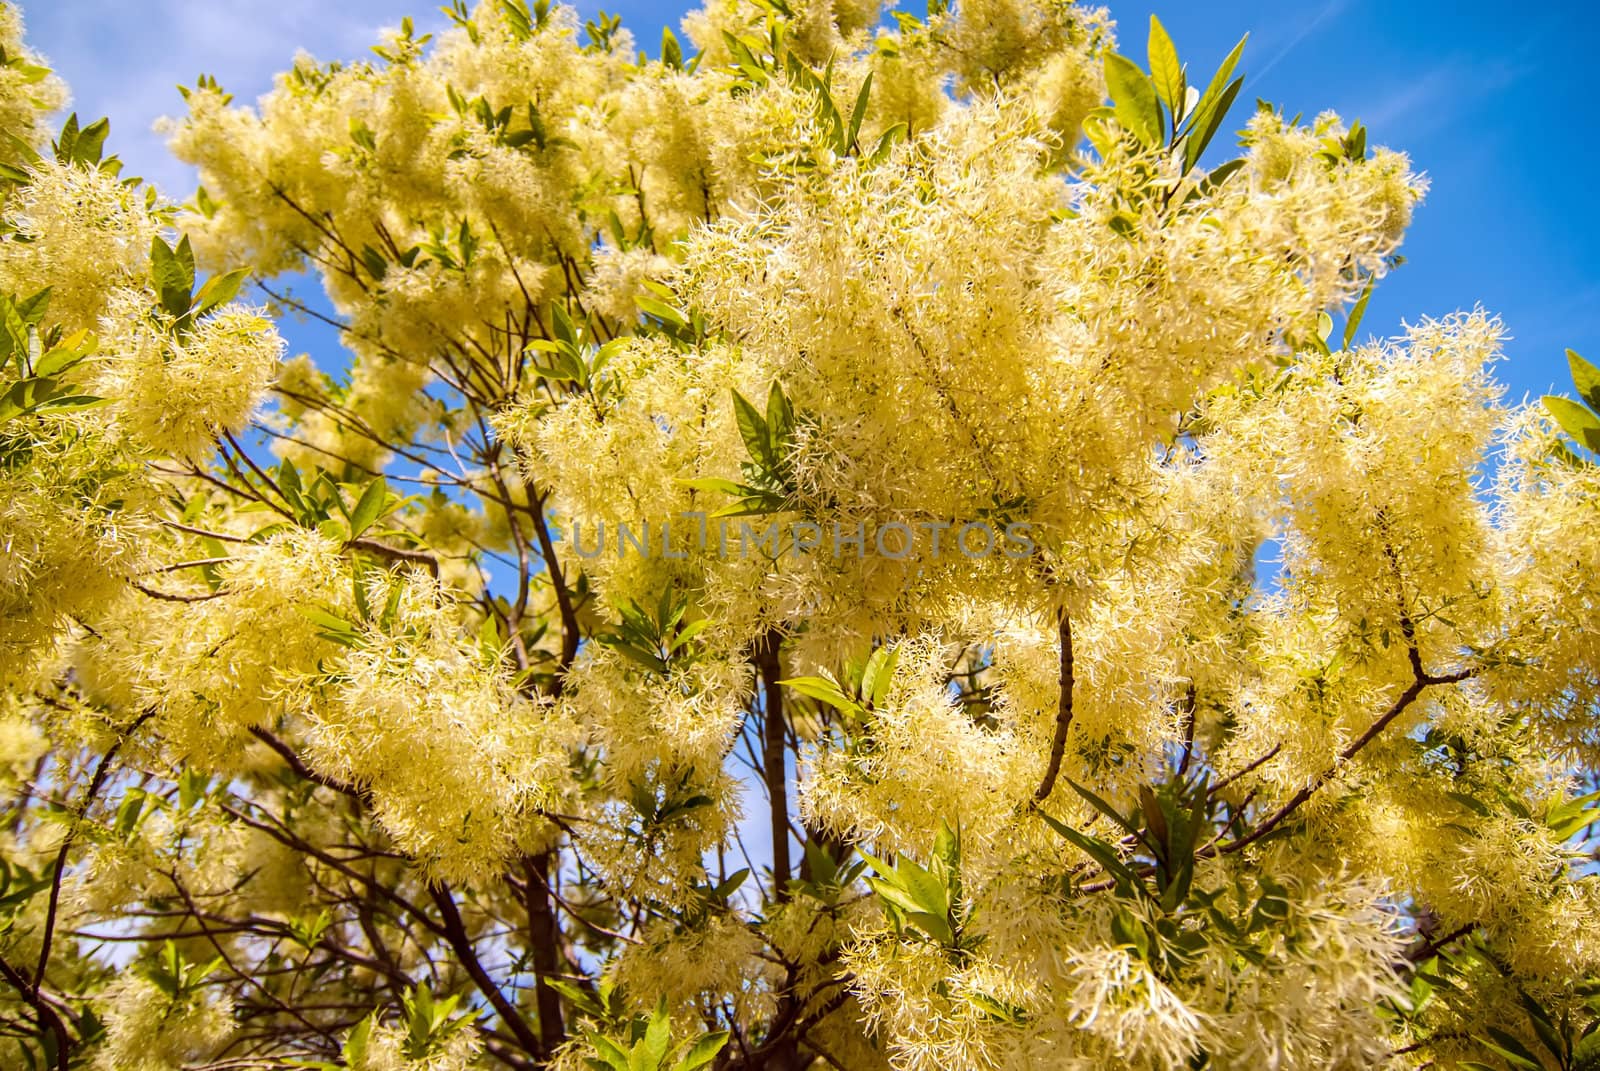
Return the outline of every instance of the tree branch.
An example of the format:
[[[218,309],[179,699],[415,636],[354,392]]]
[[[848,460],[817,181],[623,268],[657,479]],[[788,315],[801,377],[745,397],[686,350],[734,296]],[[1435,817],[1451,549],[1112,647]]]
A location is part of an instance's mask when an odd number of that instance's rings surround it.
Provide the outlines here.
[[[151,709],[142,712],[127,729],[121,732],[97,765],[76,817],[77,821],[68,827],[57,853],[50,888],[46,914],[41,933],[39,953],[32,984],[35,996],[42,984],[51,950],[54,929],[58,911],[60,894],[69,852],[77,832],[77,827],[84,819],[107,778],[111,764],[125,742],[141,727],[154,716],[155,711]]]
[[[29,983],[25,976],[0,956],[0,976],[16,989],[24,1001],[37,1015],[41,1024],[55,1036],[57,1043],[56,1063],[57,1071],[68,1071],[70,1064],[71,1041],[65,1025],[58,1014],[43,998],[37,985]]]
[[[1058,613],[1058,627],[1060,654],[1059,698],[1057,714],[1046,771],[1033,797],[1035,802],[1042,802],[1051,795],[1060,772],[1073,715],[1074,661],[1070,617],[1064,608]]]
[[[1363,749],[1418,699],[1427,687],[1460,682],[1473,676],[1476,671],[1469,669],[1443,675],[1432,675],[1424,671],[1418,651],[1414,643],[1409,646],[1409,659],[1413,672],[1413,679],[1385,713],[1368,726],[1364,732],[1339,752],[1335,762],[1305,786],[1249,833],[1216,849],[1214,854],[1230,854],[1260,840],[1279,826],[1332,779],[1344,765]]]
[[[460,960],[463,968],[525,1050],[538,1056],[545,1054],[541,1042],[514,1005],[509,1001],[484,968],[464,924],[448,886],[441,882],[428,884],[429,893],[439,910],[442,918],[445,938]]]

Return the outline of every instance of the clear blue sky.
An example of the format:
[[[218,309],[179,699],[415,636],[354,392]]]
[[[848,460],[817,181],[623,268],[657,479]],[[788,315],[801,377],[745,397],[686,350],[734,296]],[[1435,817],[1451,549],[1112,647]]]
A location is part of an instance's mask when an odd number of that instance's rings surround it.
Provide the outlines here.
[[[1499,374],[1515,398],[1567,387],[1563,346],[1600,361],[1600,262],[1594,188],[1600,172],[1600,136],[1591,128],[1600,99],[1591,78],[1600,25],[1597,7],[1573,1],[1519,8],[1473,0],[1336,0],[1298,5],[1266,0],[1227,0],[1205,4],[1174,2],[1113,4],[1124,51],[1142,60],[1149,13],[1159,13],[1192,70],[1209,71],[1243,31],[1252,33],[1242,66],[1247,79],[1236,116],[1242,121],[1255,95],[1309,115],[1329,107],[1369,125],[1372,140],[1408,152],[1433,183],[1403,250],[1410,261],[1376,293],[1364,329],[1390,335],[1405,321],[1480,304],[1503,317],[1513,338]],[[428,29],[442,22],[435,0],[38,0],[23,3],[31,41],[71,83],[79,112],[113,120],[112,147],[138,172],[181,199],[193,180],[148,130],[155,117],[182,109],[174,86],[207,71],[245,101],[263,92],[300,47],[323,59],[362,56],[379,28],[411,13]],[[676,24],[688,4],[610,0],[641,44],[654,50],[663,24]],[[328,343],[307,327],[285,326],[293,346],[317,350]],[[598,4],[584,2],[579,11],[591,16]]]

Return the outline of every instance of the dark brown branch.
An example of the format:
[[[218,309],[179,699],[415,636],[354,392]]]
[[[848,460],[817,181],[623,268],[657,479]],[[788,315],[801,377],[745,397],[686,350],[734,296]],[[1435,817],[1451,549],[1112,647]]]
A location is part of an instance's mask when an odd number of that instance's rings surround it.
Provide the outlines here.
[[[531,483],[525,487],[529,502],[529,510],[533,518],[542,556],[553,586],[562,627],[562,651],[552,687],[552,694],[558,698],[561,694],[565,675],[575,659],[581,637],[580,626],[563,571],[559,563],[544,514],[544,499],[537,496],[536,490]]]
[[[547,851],[525,860],[527,879],[525,899],[529,925],[530,957],[535,976],[536,1000],[540,1037],[546,1052],[553,1052],[566,1040],[560,995],[547,982],[559,972],[559,930],[554,910],[550,880],[553,851]]]
[[[1034,794],[1034,801],[1042,802],[1051,795],[1060,772],[1073,715],[1074,660],[1070,617],[1063,608],[1058,614],[1058,627],[1060,654],[1059,700],[1056,721],[1045,774]]]
[[[222,596],[222,592],[210,592],[203,594],[192,594],[188,595],[161,591],[147,587],[134,581],[129,581],[130,586],[143,595],[163,601],[192,604],[211,600]]]
[[[439,579],[440,571],[438,561],[432,553],[391,546],[371,539],[359,538],[350,541],[345,545],[351,548],[365,550],[388,560],[425,565],[435,579]]]
[[[484,968],[464,924],[448,886],[442,883],[435,884],[429,883],[428,890],[441,915],[446,940],[460,961],[463,968],[508,1028],[527,1052],[540,1056],[545,1054],[540,1040]]]
[[[1476,930],[1479,924],[1475,922],[1469,922],[1442,936],[1426,942],[1417,948],[1406,953],[1406,959],[1413,964],[1420,964],[1433,957],[1445,947]]]
[[[762,771],[768,792],[771,823],[773,900],[779,902],[788,898],[787,886],[791,872],[786,759],[787,748],[786,727],[781,685],[782,673],[779,655],[781,639],[776,630],[769,630],[756,641],[754,659],[764,685],[764,721]]]
[[[1258,841],[1277,828],[1335,776],[1344,765],[1363,749],[1416,701],[1427,687],[1461,682],[1474,675],[1474,671],[1469,669],[1443,675],[1430,675],[1423,670],[1419,653],[1414,644],[1409,647],[1409,659],[1413,672],[1413,679],[1385,713],[1368,726],[1366,730],[1338,753],[1336,762],[1299,790],[1285,803],[1247,834],[1216,849],[1216,854],[1230,854]]]
[[[357,800],[365,805],[368,801],[366,792],[344,781],[326,776],[311,769],[297,753],[283,740],[267,729],[258,726],[250,728],[250,733],[281,757],[297,776]]]
[[[57,853],[48,899],[46,915],[41,932],[39,955],[33,978],[33,990],[36,996],[43,981],[51,950],[53,934],[59,906],[59,900],[69,852],[75,838],[78,824],[83,821],[106,780],[111,764],[125,742],[155,715],[152,709],[141,713],[128,728],[120,733],[97,765],[76,817],[78,821],[67,829]]]
[[[1233,783],[1264,765],[1277,755],[1281,750],[1283,744],[1279,743],[1241,769],[1219,780],[1208,789],[1208,796],[1214,796]]]
[[[1181,707],[1184,728],[1183,749],[1177,772],[1180,778],[1186,776],[1192,761],[1196,726],[1196,707],[1197,695],[1195,685],[1191,682],[1186,689]]]
[[[58,1014],[47,1003],[36,984],[30,984],[23,974],[4,959],[0,957],[0,975],[12,986],[17,989],[22,998],[38,1017],[40,1023],[55,1036],[57,1044],[56,1063],[57,1071],[68,1071],[70,1065],[71,1041],[65,1025]]]

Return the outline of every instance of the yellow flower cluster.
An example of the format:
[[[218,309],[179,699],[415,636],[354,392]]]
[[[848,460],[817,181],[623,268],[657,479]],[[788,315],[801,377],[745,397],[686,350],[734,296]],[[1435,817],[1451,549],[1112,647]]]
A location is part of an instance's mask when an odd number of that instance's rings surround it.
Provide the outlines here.
[[[0,484],[0,786],[9,800],[0,863],[38,868],[65,852],[63,926],[139,938],[138,971],[107,985],[100,954],[60,937],[49,979],[108,1006],[104,1068],[155,1071],[219,1060],[236,1026],[271,1037],[271,1059],[332,1058],[372,1071],[581,1064],[726,1030],[730,1065],[950,1070],[1364,1067],[1479,1060],[1478,1023],[1537,1045],[1538,1019],[1600,973],[1600,883],[1582,864],[1600,697],[1600,467],[1574,454],[1541,411],[1506,404],[1492,375],[1504,332],[1480,309],[1361,341],[1363,297],[1390,272],[1425,181],[1332,113],[1299,124],[1263,107],[1244,124],[1238,158],[1209,172],[1194,165],[1221,88],[1194,93],[1156,23],[1149,76],[1115,53],[1109,16],[1056,0],[965,0],[884,26],[875,0],[712,0],[649,60],[612,21],[537,2],[448,7],[449,29],[424,39],[408,21],[351,65],[299,58],[252,107],[204,79],[167,132],[203,185],[181,209],[120,179],[95,148],[7,158],[0,222]],[[285,361],[268,311],[205,296],[302,267],[318,273],[349,354]],[[42,151],[56,84],[24,63],[0,68],[0,123]],[[42,955],[53,915],[34,897],[0,922],[0,955]],[[208,984],[155,986],[159,963],[204,962],[227,959]],[[0,47],[24,57],[14,9],[0,5]]]

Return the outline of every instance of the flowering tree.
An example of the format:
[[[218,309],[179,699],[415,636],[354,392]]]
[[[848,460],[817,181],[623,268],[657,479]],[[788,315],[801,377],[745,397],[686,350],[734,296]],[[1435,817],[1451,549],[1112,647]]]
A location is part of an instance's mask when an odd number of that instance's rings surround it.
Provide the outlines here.
[[[1328,113],[1305,125],[1264,106],[1240,120],[1237,48],[1212,76],[1184,65],[1157,22],[1141,63],[1118,54],[1107,16],[1052,0],[970,0],[883,22],[876,0],[712,0],[647,60],[615,20],[517,0],[455,1],[436,40],[405,23],[359,64],[295,63],[253,110],[202,77],[169,135],[204,183],[183,206],[120,174],[103,124],[54,118],[65,91],[23,45],[16,9],[0,6],[0,696],[0,1061],[8,1068],[616,1069],[1600,1067],[1600,890],[1585,854],[1595,806],[1600,580],[1600,417],[1575,401],[1507,407],[1490,375],[1501,331],[1480,311],[1362,343],[1357,326],[1424,189],[1405,159]],[[349,353],[283,361],[272,312],[333,321]],[[329,300],[303,304],[284,277],[309,268]],[[1600,409],[1600,372],[1573,356],[1578,393]]]

